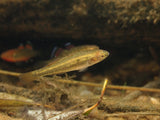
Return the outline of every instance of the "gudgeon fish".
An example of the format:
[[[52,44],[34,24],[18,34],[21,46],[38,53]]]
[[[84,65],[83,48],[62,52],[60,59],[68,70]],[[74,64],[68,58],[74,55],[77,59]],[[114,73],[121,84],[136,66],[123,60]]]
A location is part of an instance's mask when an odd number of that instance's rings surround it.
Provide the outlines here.
[[[93,65],[103,60],[107,57],[108,57],[109,53],[108,51],[104,50],[103,50],[96,48],[97,49],[93,49],[87,50],[89,49],[83,50],[81,51],[80,49],[75,52],[74,53],[73,49],[67,51],[65,57],[63,54],[52,62],[45,66],[37,70],[32,71],[30,72],[24,73],[20,75],[20,79],[25,82],[31,82],[37,79],[42,76],[51,75],[60,74],[68,72],[77,70],[81,70]],[[82,48],[84,47],[80,46],[78,47],[82,47]],[[89,45],[88,46],[89,48]]]

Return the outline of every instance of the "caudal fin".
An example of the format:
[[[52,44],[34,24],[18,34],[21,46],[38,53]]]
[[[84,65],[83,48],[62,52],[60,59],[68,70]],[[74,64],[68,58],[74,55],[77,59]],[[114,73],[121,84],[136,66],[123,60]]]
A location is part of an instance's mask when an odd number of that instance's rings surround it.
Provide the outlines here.
[[[38,76],[35,76],[31,73],[33,72],[29,72],[25,73],[22,73],[19,77],[20,81],[19,85],[26,86],[27,86],[33,83],[33,81],[38,79]]]

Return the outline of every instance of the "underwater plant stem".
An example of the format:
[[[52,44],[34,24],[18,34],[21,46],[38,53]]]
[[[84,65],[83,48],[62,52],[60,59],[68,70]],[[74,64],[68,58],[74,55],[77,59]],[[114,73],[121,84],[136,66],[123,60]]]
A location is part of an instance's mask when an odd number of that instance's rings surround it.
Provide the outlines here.
[[[138,115],[160,115],[160,113],[158,112],[154,112],[150,111],[152,112],[130,112],[122,113],[118,113],[106,114],[105,117],[114,117],[117,116],[115,117],[122,116],[120,117],[125,116]]]
[[[22,74],[21,73],[13,72],[4,70],[0,70],[0,74],[8,75],[18,77]]]
[[[160,89],[149,88],[139,87],[122,86],[114,85],[107,85],[107,88],[110,89],[126,90],[137,90],[145,92],[159,92],[160,94]],[[89,82],[83,82],[72,80],[64,79],[60,78],[62,79],[56,79],[57,82],[72,84],[75,84],[89,86],[98,87],[102,87],[102,84],[93,83]],[[18,77],[23,73],[14,72],[3,70],[0,69],[0,74],[8,75]],[[50,78],[44,77],[46,79],[50,80]]]
[[[108,81],[108,79],[106,77],[105,79],[101,93],[101,94],[100,98],[98,102],[92,106],[84,110],[83,114],[88,114],[90,112],[96,107],[100,104],[103,98],[104,92],[105,92]]]
[[[137,90],[145,92],[160,92],[160,89],[148,88],[138,87],[124,86],[112,85],[108,85],[108,88],[113,89],[127,90]]]
[[[160,89],[149,88],[137,87],[124,86],[112,85],[107,85],[107,89],[111,89],[126,90],[137,90],[145,92],[159,92],[160,94]],[[102,87],[102,84],[93,83],[89,82],[85,82],[75,81],[76,80],[72,81],[74,80],[62,79],[57,79],[56,81],[58,82],[71,84],[75,84],[89,86],[98,87]]]

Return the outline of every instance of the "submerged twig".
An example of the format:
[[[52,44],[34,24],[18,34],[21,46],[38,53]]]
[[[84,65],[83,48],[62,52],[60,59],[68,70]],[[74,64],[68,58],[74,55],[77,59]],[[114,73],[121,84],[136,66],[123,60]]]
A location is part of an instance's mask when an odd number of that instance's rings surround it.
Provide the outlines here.
[[[145,92],[160,92],[160,89],[149,88],[137,87],[124,86],[112,85],[108,85],[107,87],[108,89],[112,89],[127,90],[137,90]],[[65,79],[57,79],[56,81],[58,82],[72,84],[84,85],[89,86],[98,87],[102,87],[102,85],[100,84],[88,82],[84,82],[76,81]],[[19,77],[22,73],[13,72],[2,70],[0,70],[0,74],[10,75],[12,76]],[[45,78],[49,80],[50,80],[50,78],[44,77]]]
[[[122,97],[113,97],[109,96],[111,97],[107,98],[104,97],[104,99],[102,103],[102,105],[101,103],[99,107],[102,111],[103,110],[109,113],[122,112],[145,112],[149,111],[152,112],[150,111],[155,112],[160,111],[160,107],[157,105],[151,104],[153,103],[148,103],[148,101],[142,101],[144,102],[136,100],[134,101],[122,101],[120,100],[124,98]]]
[[[125,86],[111,85],[107,85],[107,89],[111,89],[126,90],[137,90],[145,92],[160,92],[160,89],[149,88],[137,87]],[[67,80],[60,78],[62,79],[57,79],[56,82],[66,83],[71,84],[83,85],[88,86],[98,87],[102,87],[102,84],[100,84],[88,82],[74,81],[76,80],[72,81],[74,80],[68,80],[67,78]]]
[[[124,113],[117,113],[109,114],[105,115],[105,117],[109,117],[118,116],[125,116],[138,115],[160,115],[160,113],[156,112],[128,112]]]
[[[99,101],[95,104],[89,108],[85,109],[83,113],[83,114],[87,114],[96,107],[100,104],[103,98],[104,92],[105,92],[108,81],[108,79],[105,79],[101,93],[101,95]]]
[[[22,74],[21,73],[13,72],[4,70],[0,70],[0,74],[8,75],[18,77]]]

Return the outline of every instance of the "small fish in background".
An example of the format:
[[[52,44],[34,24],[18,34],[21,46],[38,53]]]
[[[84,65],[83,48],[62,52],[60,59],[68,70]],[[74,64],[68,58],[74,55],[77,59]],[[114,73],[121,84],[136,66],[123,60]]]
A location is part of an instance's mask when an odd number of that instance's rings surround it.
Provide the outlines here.
[[[8,50],[2,53],[1,53],[0,57],[1,55],[1,59],[3,59],[5,61],[13,63],[24,62],[25,62],[34,57],[38,55],[37,54],[38,52],[34,50],[33,49],[30,43],[28,42],[25,46],[22,44],[20,44],[18,48]]]
[[[70,49],[76,46],[73,45],[69,42],[64,45],[64,46],[66,49]]]
[[[67,44],[64,44],[63,48],[56,46],[54,46],[51,52],[50,59],[48,60],[43,61],[39,61],[39,62],[35,64],[37,65],[33,67],[38,68],[39,68],[44,66],[51,62],[56,60],[56,58],[61,56],[65,56],[67,51],[75,47],[74,45],[69,42],[65,43]]]
[[[56,63],[56,62],[59,58],[68,56],[69,55],[71,56],[78,53],[82,51],[87,51],[97,49],[99,49],[99,47],[95,45],[89,45],[75,46],[73,45],[69,42],[67,43],[63,46],[67,49],[58,48],[57,46],[53,48],[51,56],[52,56],[54,57],[50,57],[52,58],[48,60],[43,62],[43,64],[41,61],[41,67],[45,65],[50,65],[50,63],[52,64]],[[87,70],[87,67],[86,69],[80,70],[80,72]]]
[[[57,57],[63,50],[63,49],[56,46],[55,46],[52,51],[51,54],[51,58]]]
[[[64,46],[65,49],[57,47],[57,46],[54,47],[51,53],[51,58],[58,57],[66,48],[68,50],[74,47],[74,45],[73,45],[69,42],[67,42]]]

